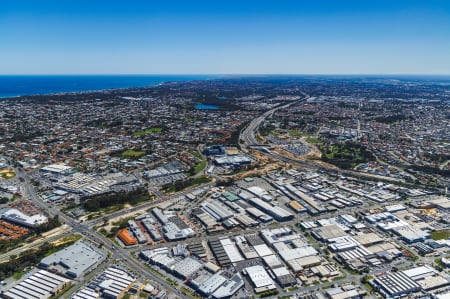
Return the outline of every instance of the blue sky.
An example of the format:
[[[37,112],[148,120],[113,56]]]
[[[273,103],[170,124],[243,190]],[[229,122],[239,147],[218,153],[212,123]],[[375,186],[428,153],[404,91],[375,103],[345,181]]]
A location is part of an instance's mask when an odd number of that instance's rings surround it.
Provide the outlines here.
[[[0,0],[0,73],[7,74],[272,74],[450,74],[450,1],[358,0],[353,1],[339,0],[253,1],[249,0],[207,1],[135,0],[131,1],[75,0],[36,1]]]

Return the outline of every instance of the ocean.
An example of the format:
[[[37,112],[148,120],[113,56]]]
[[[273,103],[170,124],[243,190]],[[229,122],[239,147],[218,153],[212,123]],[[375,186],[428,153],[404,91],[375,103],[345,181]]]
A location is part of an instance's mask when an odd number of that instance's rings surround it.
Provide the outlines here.
[[[120,88],[154,86],[166,82],[181,81],[204,80],[216,78],[219,76],[209,75],[10,75],[0,75],[0,98],[15,97],[20,96],[42,94],[49,94],[67,92],[77,92],[98,90]]]

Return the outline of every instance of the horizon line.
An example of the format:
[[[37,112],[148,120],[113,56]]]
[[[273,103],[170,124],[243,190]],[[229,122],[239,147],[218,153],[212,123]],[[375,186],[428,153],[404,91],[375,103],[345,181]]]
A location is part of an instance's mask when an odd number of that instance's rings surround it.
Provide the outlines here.
[[[450,73],[36,73],[4,74],[0,74],[0,76],[450,76]]]

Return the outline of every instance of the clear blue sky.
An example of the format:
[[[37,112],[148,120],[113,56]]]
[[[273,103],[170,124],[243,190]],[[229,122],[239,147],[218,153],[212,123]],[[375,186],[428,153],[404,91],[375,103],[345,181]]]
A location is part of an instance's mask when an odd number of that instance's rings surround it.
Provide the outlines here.
[[[416,0],[329,0],[259,1],[245,0],[172,1],[168,0],[63,0],[45,1],[0,0],[0,73],[5,74],[254,74],[258,73],[299,74],[450,74],[450,1]]]

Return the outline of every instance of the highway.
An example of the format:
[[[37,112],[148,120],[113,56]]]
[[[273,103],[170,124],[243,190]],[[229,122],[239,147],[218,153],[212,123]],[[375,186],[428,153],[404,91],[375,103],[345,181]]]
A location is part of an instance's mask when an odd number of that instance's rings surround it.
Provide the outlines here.
[[[399,178],[394,178],[350,170],[336,169],[317,164],[312,161],[301,160],[288,157],[272,151],[268,151],[263,147],[270,147],[270,144],[262,144],[256,140],[255,134],[261,124],[268,116],[281,109],[284,109],[294,104],[307,100],[309,96],[303,92],[304,98],[281,106],[279,106],[265,112],[251,121],[247,127],[241,131],[239,142],[240,147],[244,152],[248,152],[249,148],[253,148],[262,154],[283,162],[299,165],[299,166],[313,170],[320,170],[335,174],[344,175],[366,179],[372,180],[374,179],[390,183],[398,183],[406,185],[412,185]],[[435,190],[439,192],[444,190]]]
[[[243,130],[241,132],[239,140],[239,145],[243,151],[247,151],[247,147],[254,146],[258,146],[262,145],[257,141],[255,137],[255,133],[261,124],[267,117],[271,115],[275,112],[279,110],[287,108],[292,105],[305,100],[310,97],[306,94],[302,93],[304,98],[289,103],[284,105],[278,106],[272,109],[265,112],[261,115],[252,120],[247,127]],[[242,139],[243,143],[240,143]]]
[[[169,242],[153,245],[141,245],[130,248],[122,248],[106,237],[94,230],[94,226],[103,222],[104,218],[111,219],[150,208],[165,202],[171,202],[178,198],[201,188],[211,188],[215,182],[208,183],[168,196],[162,193],[151,185],[148,189],[156,196],[156,200],[127,209],[121,210],[103,217],[82,223],[68,216],[52,205],[42,201],[30,181],[26,172],[21,169],[15,169],[17,176],[23,183],[24,187],[23,194],[24,198],[28,198],[38,207],[48,213],[50,217],[58,216],[60,221],[71,227],[71,233],[80,233],[86,238],[99,245],[109,257],[108,264],[118,261],[128,267],[140,278],[150,278],[160,286],[182,298],[190,298],[180,293],[178,289],[170,284],[163,278],[151,271],[133,255],[138,250],[177,245],[181,242]],[[274,152],[263,150],[264,145],[259,143],[255,136],[258,129],[265,119],[280,109],[284,109],[308,99],[308,95],[304,94],[301,99],[274,108],[265,112],[251,121],[248,126],[241,131],[239,143],[242,150],[246,153],[252,147],[264,154],[277,160],[317,170],[323,170],[342,175],[348,175],[374,178],[372,176],[357,172],[332,169],[311,162],[296,159]],[[221,234],[205,235],[200,239],[194,238],[183,241],[184,244],[196,243],[202,240],[214,240],[220,237],[229,237],[246,234],[256,233],[269,226],[263,225],[256,228],[227,232]],[[299,222],[320,219],[347,213],[353,214],[355,207],[349,207],[340,210],[336,213],[325,213],[318,217],[303,214],[297,216],[294,220],[278,224],[281,226],[288,225],[293,226]],[[301,289],[302,292],[317,290],[333,283],[327,283],[317,286],[309,286]],[[346,277],[341,282],[346,281],[351,282],[357,280],[361,277],[347,273]],[[99,274],[103,267],[98,267],[89,276]],[[374,206],[383,206],[379,203]],[[298,293],[299,290],[290,293]]]

